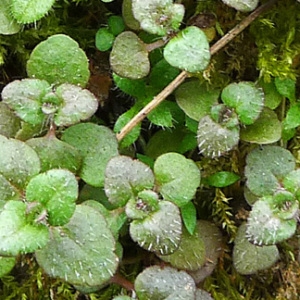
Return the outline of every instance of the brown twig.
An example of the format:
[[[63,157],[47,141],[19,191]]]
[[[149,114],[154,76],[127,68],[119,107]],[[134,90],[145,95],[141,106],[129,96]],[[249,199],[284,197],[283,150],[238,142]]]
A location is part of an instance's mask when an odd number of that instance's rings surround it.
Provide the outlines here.
[[[133,118],[128,122],[116,136],[119,141],[123,139],[135,126],[139,123],[153,110],[168,96],[188,77],[189,73],[183,70],[179,75],[150,102]],[[279,0],[270,0],[258,8],[244,19],[211,47],[210,50],[212,56],[234,39],[234,38],[253,22],[257,17],[268,9]]]

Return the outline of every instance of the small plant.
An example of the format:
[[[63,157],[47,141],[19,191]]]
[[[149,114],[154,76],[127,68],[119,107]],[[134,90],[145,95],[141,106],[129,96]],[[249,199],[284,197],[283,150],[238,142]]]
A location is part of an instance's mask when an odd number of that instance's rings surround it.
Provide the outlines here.
[[[269,283],[278,280],[279,258],[289,267],[296,254],[294,244],[298,244],[299,194],[300,186],[298,129],[299,125],[298,84],[295,78],[300,41],[297,35],[299,24],[296,14],[290,14],[285,26],[281,21],[287,17],[282,12],[300,10],[295,1],[281,2],[264,17],[259,16],[277,1],[267,1],[249,15],[245,14],[256,9],[258,1],[201,1],[192,7],[185,1],[159,0],[124,0],[121,7],[116,1],[116,7],[122,10],[122,16],[106,11],[111,6],[90,1],[89,15],[77,21],[78,8],[73,10],[70,24],[87,24],[88,29],[76,33],[62,24],[73,1],[32,1],[22,2],[15,0],[9,6],[6,0],[0,6],[0,35],[11,35],[12,42],[27,34],[32,22],[41,21],[34,25],[42,29],[39,42],[26,59],[27,76],[3,85],[0,106],[0,275],[4,287],[11,286],[8,274],[28,265],[37,291],[50,286],[50,297],[76,297],[81,293],[92,299],[245,299],[275,298],[276,289]],[[98,51],[109,53],[110,76],[121,95],[100,103],[90,90],[90,69],[95,74],[99,66],[95,59],[106,55]],[[11,44],[5,38],[0,44],[0,61]],[[291,65],[280,68],[272,63],[272,51],[280,65],[280,57]],[[236,36],[259,17],[243,37]],[[87,32],[96,38],[92,41],[82,38]],[[259,25],[266,29],[266,38],[258,31]],[[84,0],[75,0],[77,6],[87,6]],[[284,32],[278,32],[278,41],[273,41],[281,25]],[[79,44],[89,50],[89,59]],[[275,51],[270,45],[282,45]],[[226,53],[217,53],[226,45]],[[213,36],[208,36],[208,29],[213,29]],[[14,49],[22,49],[17,41]],[[97,54],[90,54],[96,45]],[[120,106],[115,113],[111,107]],[[101,80],[96,85],[100,90]]]

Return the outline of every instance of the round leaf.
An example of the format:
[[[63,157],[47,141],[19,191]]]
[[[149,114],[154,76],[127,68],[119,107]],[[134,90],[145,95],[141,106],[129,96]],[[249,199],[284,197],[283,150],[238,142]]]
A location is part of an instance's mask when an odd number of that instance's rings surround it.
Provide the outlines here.
[[[114,36],[116,36],[120,34],[125,29],[125,25],[122,17],[120,16],[110,16],[107,21],[109,30],[111,31]]]
[[[56,0],[25,0],[27,1],[19,0],[13,0],[10,4],[10,9],[13,16],[18,22],[24,24],[36,22],[46,15],[51,8],[55,1]]]
[[[201,84],[199,80],[195,80],[187,82],[180,85],[180,87],[176,90],[175,95],[177,103],[182,110],[192,119],[198,121],[210,112],[211,108],[214,104],[218,103],[219,91],[217,90],[207,89],[207,87]]]
[[[148,52],[146,49],[145,45],[138,37],[135,33],[129,31],[125,31],[116,37],[112,50],[110,54],[110,63],[112,68],[115,73],[122,77],[133,79],[139,79],[145,77],[149,73],[150,69],[150,63],[148,57]]]
[[[0,34],[6,35],[13,34],[17,33],[21,28],[21,25],[17,23],[15,19],[13,18],[10,10],[10,6],[11,0],[2,0],[0,3]]]
[[[235,109],[239,117],[239,119],[243,124],[248,125],[252,124],[259,116],[263,108],[264,102],[264,95],[262,89],[255,86],[255,84],[251,82],[241,82],[239,83],[232,83],[225,87],[222,92],[221,97],[223,101],[227,106]]]
[[[255,202],[253,206],[247,221],[247,226],[246,235],[249,241],[260,246],[263,245],[270,245],[281,242],[291,237],[295,233],[297,225],[297,221],[295,219],[283,220],[279,216],[275,215],[271,206],[269,202],[265,198],[261,198],[261,199]]]
[[[174,267],[178,269],[183,269],[189,271],[195,271],[201,267],[205,264],[206,256],[204,242],[201,236],[200,232],[196,231],[193,235],[189,234],[185,228],[184,228],[182,233],[181,240],[180,244],[178,248],[175,252],[169,255],[159,255],[160,259],[171,264]]]
[[[193,198],[200,183],[200,171],[196,164],[190,159],[186,159],[183,155],[176,153],[167,153],[158,157],[154,165],[154,171],[156,180],[159,187],[159,191],[165,200],[171,201],[175,203],[179,207],[184,205],[190,201]]]
[[[22,120],[31,124],[35,125],[43,123],[45,116],[41,109],[43,97],[50,91],[51,87],[46,81],[37,79],[24,79],[20,81],[16,80],[6,85],[2,92],[2,96],[3,102],[7,104]]]
[[[265,96],[265,100],[264,104],[266,108],[267,107],[271,109],[274,109],[278,107],[281,102],[283,98],[279,93],[276,88],[274,81],[268,82],[263,81],[265,80],[261,80],[260,79],[259,84],[263,89],[263,91]]]
[[[1,257],[0,255],[0,278],[7,274],[12,270],[16,263],[16,258],[14,257]]]
[[[245,175],[247,179],[246,185],[254,195],[260,196],[272,194],[280,187],[280,180],[295,168],[295,159],[291,153],[287,150],[283,148],[276,146],[264,146],[262,147],[258,147],[251,151],[246,158],[246,162]]]
[[[169,64],[180,69],[185,70],[189,72],[199,72],[205,70],[208,65],[210,61],[210,55],[209,44],[205,34],[199,27],[191,26],[186,28],[179,33],[175,37],[171,39],[164,49],[164,57]]]
[[[88,65],[88,60],[83,50],[79,48],[78,43],[68,36],[63,34],[59,34],[48,37],[48,39],[38,44],[33,50],[27,63],[27,72],[29,77],[33,77],[46,80],[48,82],[52,85],[58,85],[64,83],[68,83],[85,87],[88,81],[90,75]]]
[[[59,140],[54,136],[46,136],[39,138],[35,138],[27,140],[26,143],[35,150],[38,155],[40,159],[41,165],[41,172],[44,172],[48,170],[58,168],[67,169],[75,174],[81,166],[82,158],[78,150],[74,147],[66,143]]]
[[[30,253],[45,246],[49,239],[49,231],[47,227],[41,224],[38,224],[32,220],[32,216],[27,211],[25,202],[10,200],[0,210],[0,255],[11,256],[15,256],[21,253]]]
[[[104,218],[98,211],[86,205],[78,205],[74,214],[68,224],[61,228],[51,228],[51,238],[48,244],[43,249],[36,251],[36,257],[39,264],[50,276],[58,277],[72,284],[90,287],[104,284],[112,277],[118,266],[118,259],[115,253],[115,242]]]
[[[0,102],[0,134],[5,136],[9,138],[10,137],[14,137],[20,128],[21,126],[21,121],[11,109],[9,109],[8,105],[2,102]]]
[[[109,30],[108,28],[100,28],[97,32],[95,38],[95,44],[97,49],[101,51],[106,51],[110,49],[112,47],[115,37]]]
[[[26,188],[26,199],[30,202],[39,202],[46,210],[49,224],[53,226],[60,226],[66,224],[70,220],[75,210],[76,202],[78,195],[78,185],[75,176],[71,172],[61,169],[53,169],[38,175],[31,179]]]
[[[132,11],[135,19],[139,21],[142,29],[152,34],[162,35],[163,36],[168,34],[168,32],[173,31],[179,28],[181,22],[184,16],[184,6],[179,4],[173,4],[172,0],[133,0],[132,3]]]
[[[83,157],[82,166],[79,173],[80,177],[87,183],[93,186],[100,187],[104,187],[104,174],[107,162],[114,156],[118,155],[118,143],[115,136],[111,130],[104,126],[100,126],[90,123],[82,123],[70,127],[63,132],[62,139],[64,141],[78,149],[82,157]]]
[[[213,158],[217,156],[221,156],[232,149],[238,144],[239,140],[239,128],[240,127],[236,126],[232,128],[227,128],[218,123],[215,122],[212,118],[208,116],[204,116],[199,122],[197,134],[198,145],[200,152],[205,156]]]
[[[277,141],[281,138],[281,133],[282,131],[281,124],[275,112],[268,108],[264,108],[257,120],[252,124],[248,126],[241,128],[240,135],[241,140],[246,141],[252,143],[265,144],[269,144],[273,143]]]
[[[249,12],[253,10],[257,7],[258,3],[258,0],[222,0],[225,4],[234,8],[237,10],[244,12]]]
[[[129,157],[125,156],[116,156],[109,161],[106,168],[105,175],[105,192],[109,199],[110,203],[120,206],[124,206],[130,198],[134,198],[138,193],[143,190],[152,188],[154,184],[154,177],[151,169],[146,165],[138,160],[134,160]]]
[[[177,270],[169,267],[160,268],[159,266],[151,266],[138,275],[135,281],[135,290],[137,294],[139,300],[147,300],[151,299],[164,300],[179,300],[183,299],[188,300],[195,300],[195,295],[196,289],[195,284],[193,280],[186,272]]]
[[[275,245],[265,246],[258,246],[251,243],[247,240],[246,236],[246,225],[244,224],[239,227],[235,240],[234,244],[235,243],[233,251],[233,262],[236,269],[240,274],[245,275],[249,275],[257,272],[260,270],[264,270],[272,266],[279,258],[279,251]]]
[[[165,255],[173,253],[179,246],[182,229],[180,214],[178,207],[172,203],[167,201],[159,201],[159,209],[146,218],[142,220],[135,220],[130,223],[130,235],[132,239],[145,249],[149,251],[156,252]]]
[[[5,137],[0,135],[0,147],[1,151],[0,168],[0,174],[5,177],[7,181],[11,183],[14,187],[24,188],[30,179],[30,178],[39,173],[40,169],[40,161],[37,154],[33,149],[23,142],[17,140],[9,139]]]
[[[54,123],[58,126],[68,126],[80,122],[81,120],[85,120],[91,117],[96,111],[98,107],[98,103],[97,99],[90,91],[86,90],[74,85],[68,84],[61,84],[56,90],[56,95],[61,99],[63,103],[54,117]]]

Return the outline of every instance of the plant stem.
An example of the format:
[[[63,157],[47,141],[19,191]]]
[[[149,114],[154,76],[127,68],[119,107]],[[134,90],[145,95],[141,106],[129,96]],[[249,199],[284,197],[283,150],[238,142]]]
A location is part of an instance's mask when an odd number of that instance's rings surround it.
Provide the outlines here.
[[[118,141],[122,140],[135,126],[139,123],[153,110],[168,96],[190,75],[187,71],[182,71],[179,75],[150,102],[134,117],[128,122],[116,136]],[[268,9],[279,0],[270,0],[258,8],[244,19],[211,47],[210,50],[211,55],[213,55],[234,39],[234,38],[253,22],[257,17]]]
[[[128,291],[133,291],[134,289],[134,285],[120,274],[121,273],[117,273],[110,279],[110,283],[114,283],[119,285],[124,288]]]

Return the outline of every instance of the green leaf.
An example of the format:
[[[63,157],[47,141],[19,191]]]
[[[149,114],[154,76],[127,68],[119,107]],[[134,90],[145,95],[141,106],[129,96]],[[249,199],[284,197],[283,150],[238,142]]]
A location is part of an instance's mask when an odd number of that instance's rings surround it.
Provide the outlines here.
[[[11,1],[9,0],[2,0],[0,3],[0,34],[7,35],[14,34],[20,31],[21,27],[21,25],[17,23],[17,22],[13,17],[10,10],[10,5]]]
[[[73,85],[69,84],[63,84],[56,88],[55,92],[58,98],[62,100],[62,103],[54,117],[54,123],[58,126],[69,126],[73,124],[78,123],[82,120],[85,120],[91,117],[96,111],[98,107],[98,103],[97,99],[91,92],[86,89],[82,89],[78,86]]]
[[[165,153],[172,152],[177,152],[182,154],[197,147],[197,141],[194,133],[186,130],[185,128],[178,127],[174,129],[164,130],[158,131],[151,136],[147,145],[145,149],[145,154],[150,157],[155,159],[159,156]]]
[[[105,176],[105,192],[109,199],[112,204],[120,206],[124,206],[130,198],[134,198],[140,191],[147,189],[151,189],[154,184],[154,177],[151,169],[146,165],[138,160],[134,160],[129,157],[125,156],[116,156],[109,161],[106,167]]]
[[[122,5],[122,14],[124,21],[129,28],[135,31],[141,30],[140,29],[140,24],[134,17],[132,9],[132,0],[123,0]]]
[[[113,78],[114,82],[119,89],[123,92],[127,94],[137,98],[146,96],[145,95],[146,85],[146,83],[144,79],[137,79],[135,80],[121,77],[114,73],[113,74]]]
[[[234,8],[239,11],[244,12],[248,12],[252,11],[256,8],[258,4],[258,0],[222,0],[225,4]]]
[[[264,80],[260,80],[259,82],[259,86],[261,86],[263,90],[265,96],[265,100],[264,105],[272,110],[277,108],[281,102],[283,97],[282,96],[277,90],[273,79],[271,82],[265,82]]]
[[[156,192],[155,192],[151,190],[144,190],[140,192],[139,192],[136,198],[133,198],[128,201],[125,208],[125,211],[128,218],[133,220],[136,219],[144,219],[154,212],[158,210],[159,208],[159,197]]]
[[[158,255],[160,259],[166,262],[171,264],[172,267],[179,269],[183,269],[189,271],[195,271],[204,265],[206,258],[205,248],[203,239],[201,237],[201,233],[197,231],[193,234],[188,233],[185,227],[182,232],[181,241],[178,248],[175,252],[169,255]]]
[[[191,26],[186,28],[180,32],[175,37],[171,39],[164,49],[164,57],[169,64],[173,66],[193,73],[198,72],[205,70],[208,65],[210,61],[210,55],[209,44],[205,34],[199,27]]]
[[[222,171],[218,172],[217,172],[211,175],[205,179],[205,182],[211,186],[217,187],[220,188],[228,186],[234,183],[240,179],[240,176],[232,172]]]
[[[139,110],[139,105],[133,105],[130,109],[118,117],[117,121],[115,123],[114,128],[114,132],[118,133],[119,132],[120,132],[125,125],[136,115]],[[141,129],[141,124],[137,124],[119,143],[120,144],[120,148],[125,148],[129,146],[136,141],[139,137]]]
[[[300,103],[298,102],[292,105],[291,105],[287,112],[286,117],[283,123],[285,129],[289,129],[298,127],[300,124]]]
[[[248,275],[253,274],[261,270],[264,270],[272,266],[279,258],[279,252],[276,245],[264,246],[258,246],[250,243],[246,237],[246,225],[244,224],[239,227],[235,240],[234,244],[235,243],[233,251],[233,262],[236,269],[240,274],[244,275]]]
[[[113,35],[108,28],[101,28],[96,32],[95,41],[95,45],[97,49],[101,51],[105,51],[109,50],[112,46],[115,39],[114,33]]]
[[[196,164],[190,159],[186,159],[183,155],[176,153],[167,153],[158,157],[154,165],[154,172],[158,187],[160,192],[164,199],[170,201],[174,203],[180,207],[186,204],[193,198],[200,183],[200,171]]]
[[[288,78],[282,79],[281,79],[277,77],[275,79],[275,85],[276,87],[278,92],[283,96],[289,99],[292,103],[295,102],[296,98],[295,99],[296,87],[296,81]]]
[[[114,134],[111,130],[104,126],[99,126],[92,123],[81,123],[70,127],[63,132],[62,136],[62,140],[78,149],[82,157],[83,157],[82,166],[79,173],[80,177],[87,183],[93,186],[100,187],[104,187],[104,174],[107,162],[114,156],[118,155],[118,143]]]
[[[262,89],[258,88],[254,83],[250,82],[241,82],[237,83],[232,83],[223,89],[221,96],[222,100],[224,104],[230,107],[235,109],[240,121],[245,125],[249,125],[253,123],[259,116],[263,108],[264,104],[264,95]]]
[[[230,128],[226,128],[226,125],[223,125],[216,122],[209,116],[204,116],[199,122],[198,128],[197,135],[198,146],[200,151],[204,156],[214,158],[223,155],[227,152],[231,150],[238,144],[239,140],[239,127],[237,126]]]
[[[197,212],[195,206],[192,202],[188,202],[188,203],[181,207],[180,209],[183,222],[189,234],[191,235],[194,233],[196,224],[197,222]]]
[[[11,200],[7,202],[0,210],[0,255],[11,256],[15,256],[21,253],[31,253],[40,248],[44,247],[47,243],[49,239],[49,229],[45,225],[39,224],[32,219],[32,215],[28,214],[26,205],[24,202]]]
[[[282,182],[285,189],[293,193],[296,193],[300,187],[300,169],[296,169],[287,174],[284,178]]]
[[[9,138],[14,137],[20,128],[21,126],[21,121],[11,109],[9,109],[8,105],[3,102],[0,102],[0,134],[5,136]]]
[[[40,161],[37,154],[33,149],[23,142],[17,140],[9,139],[5,137],[0,135],[0,147],[1,151],[0,168],[0,174],[5,177],[7,181],[15,187],[20,188],[24,188],[30,179],[34,176],[39,173],[40,169]]]
[[[281,124],[275,112],[268,108],[264,108],[257,120],[252,124],[248,126],[241,128],[240,135],[240,139],[251,143],[264,144],[270,144],[278,141],[281,137],[282,129]]]
[[[167,201],[160,201],[158,204],[159,207],[157,211],[154,212],[147,217],[141,220],[133,220],[130,224],[130,235],[132,239],[136,242],[143,248],[149,251],[159,253],[163,255],[171,254],[178,248],[181,239],[182,227],[180,213],[178,207],[172,203]]]
[[[45,80],[52,85],[57,85],[65,83],[69,83],[83,87],[85,87],[88,81],[90,75],[88,65],[88,60],[84,51],[79,46],[77,42],[68,36],[63,34],[57,34],[52,36],[51,36],[46,40],[38,44],[33,50],[27,63],[27,72],[29,77],[33,77]]]
[[[27,1],[21,0],[13,0],[10,4],[10,9],[13,16],[19,23],[26,24],[35,22],[39,20],[47,14],[51,8],[55,1],[56,0],[25,0]]]
[[[176,77],[180,72],[178,69],[172,66],[164,59],[162,59],[153,66],[150,73],[149,78],[149,85],[153,88],[155,88],[155,91],[159,92],[169,84],[172,80],[176,78]]]
[[[111,33],[115,36],[119,35],[119,34],[125,30],[125,25],[122,17],[120,16],[110,16],[107,21],[108,25],[108,27]]]
[[[16,80],[6,85],[2,92],[2,96],[3,102],[7,104],[22,120],[31,124],[35,125],[43,123],[45,116],[41,108],[43,98],[51,89],[50,85],[46,81],[37,79],[24,79],[20,81]]]
[[[38,175],[31,179],[26,188],[26,197],[27,201],[40,203],[47,213],[49,224],[53,226],[61,226],[67,223],[70,219],[75,211],[76,202],[78,195],[78,185],[74,174],[66,170],[60,169],[53,169]]]
[[[171,300],[179,300],[183,299],[188,300],[195,300],[195,295],[196,289],[195,284],[193,280],[187,273],[183,271],[179,271],[170,267],[166,266],[162,268],[158,266],[151,266],[146,269],[136,277],[134,286],[139,300],[147,300],[151,299],[164,300],[162,299]]]
[[[192,119],[198,121],[206,115],[210,113],[211,108],[213,105],[218,103],[218,99],[220,92],[220,90],[208,89],[206,85],[201,84],[199,80],[195,80],[187,82],[180,85],[180,87],[176,90],[175,95],[177,103],[182,110]]]
[[[86,205],[78,205],[74,214],[68,224],[60,228],[51,227],[51,238],[48,244],[43,249],[36,251],[36,258],[39,264],[47,274],[54,277],[58,277],[72,284],[89,287],[105,284],[113,275],[117,268],[118,264],[118,259],[115,253],[115,241],[108,227],[104,217],[96,210]]]
[[[281,179],[295,168],[295,159],[291,153],[291,152],[285,149],[278,146],[264,146],[256,148],[249,153],[246,159],[245,175],[247,179],[246,185],[254,195],[260,196],[272,194],[281,186],[280,181]]]
[[[173,102],[169,101],[164,101],[157,107],[148,114],[147,117],[153,124],[163,127],[171,127],[173,126],[173,122],[172,109],[177,105]]]
[[[142,29],[152,34],[155,34],[163,36],[168,34],[168,32],[173,31],[178,29],[182,20],[184,16],[184,6],[180,4],[173,4],[173,0],[146,0],[142,1],[136,0],[132,0],[132,11],[135,19],[139,21]]]
[[[267,197],[264,197],[255,202],[253,206],[247,221],[247,225],[246,236],[249,241],[260,246],[263,245],[270,245],[281,242],[291,237],[295,233],[297,225],[297,221],[293,219],[284,220],[278,215],[274,213],[274,208],[271,204],[273,200],[271,195]]]
[[[74,173],[78,171],[80,167],[82,162],[82,158],[79,151],[74,147],[66,143],[59,140],[54,136],[49,135],[39,138],[35,138],[27,140],[26,144],[33,148],[39,156],[41,164],[41,172],[44,172],[48,170],[57,168],[66,169]]]
[[[147,76],[150,70],[150,63],[148,57],[148,52],[144,43],[140,40],[136,34],[130,31],[125,31],[116,37],[112,50],[110,54],[110,63],[111,67],[115,73],[122,77],[133,79],[139,79]]]
[[[220,257],[223,251],[223,241],[222,234],[218,227],[212,223],[208,221],[202,220],[198,220],[196,229],[199,233],[199,237],[203,240],[205,249],[205,260],[204,265],[199,268],[198,270],[194,271],[187,271],[193,278],[196,284],[202,282],[206,277],[210,276],[213,271],[217,265],[219,257]]]
[[[1,174],[0,175],[0,199],[3,200],[21,200],[21,191],[20,191],[14,186]]]
[[[0,255],[0,278],[7,274],[12,270],[16,263],[16,258],[14,257],[1,257]]]

